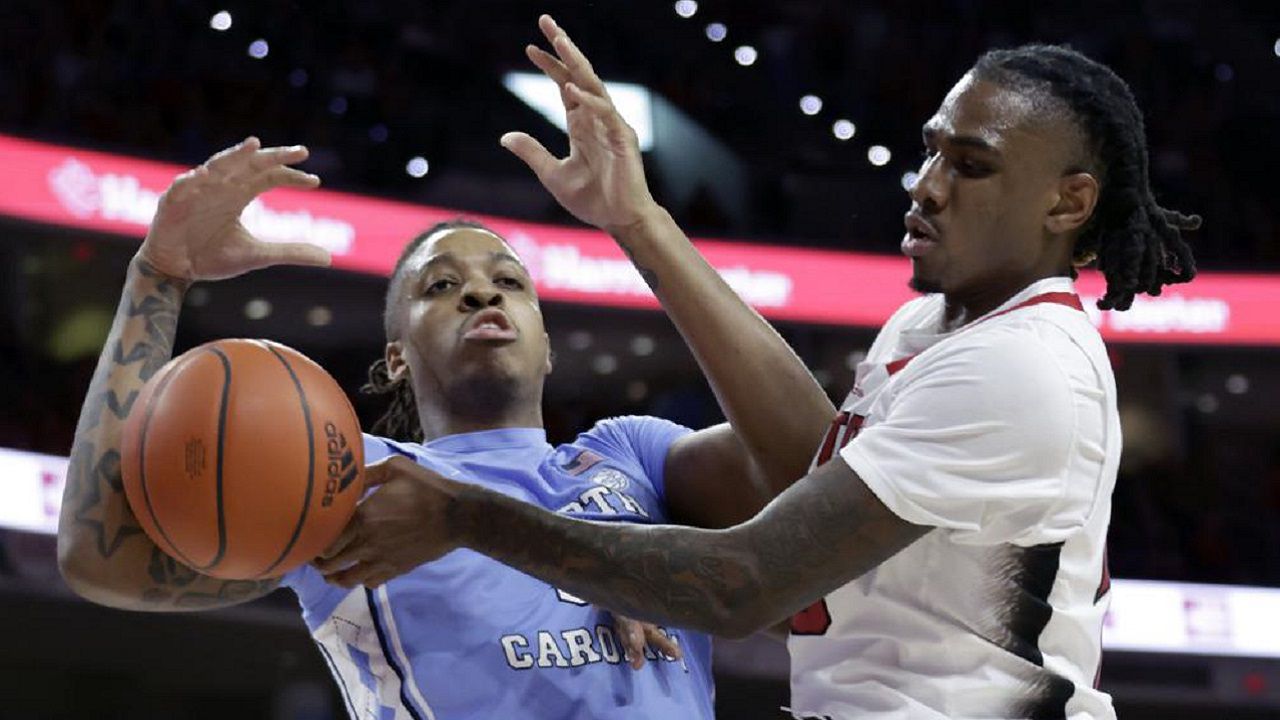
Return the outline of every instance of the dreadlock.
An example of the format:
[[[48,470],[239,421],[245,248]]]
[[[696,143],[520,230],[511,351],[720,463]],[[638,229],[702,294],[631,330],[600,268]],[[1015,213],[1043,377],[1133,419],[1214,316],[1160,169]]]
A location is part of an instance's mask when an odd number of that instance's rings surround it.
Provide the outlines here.
[[[379,358],[368,369],[368,382],[360,389],[364,394],[390,396],[390,404],[387,410],[371,427],[373,432],[395,440],[421,442],[423,438],[416,401],[410,380],[405,376],[392,380],[385,358]],[[461,218],[457,218],[438,223],[417,235],[405,246],[396,263],[389,280],[384,306],[384,328],[388,341],[395,335],[393,306],[400,294],[400,287],[404,280],[403,270],[408,260],[427,240],[443,231],[464,228],[493,231],[480,223]]]
[[[1043,99],[1065,110],[1085,139],[1086,167],[1074,168],[1071,172],[1092,172],[1101,184],[1100,197],[1093,217],[1077,239],[1073,257],[1080,266],[1096,258],[1106,281],[1106,292],[1097,304],[1100,309],[1128,310],[1137,292],[1158,296],[1165,285],[1190,281],[1196,274],[1195,261],[1182,232],[1199,228],[1202,218],[1159,207],[1152,194],[1148,174],[1148,157],[1143,118],[1128,85],[1110,69],[1067,47],[1035,44],[986,52],[973,68],[975,77]]]

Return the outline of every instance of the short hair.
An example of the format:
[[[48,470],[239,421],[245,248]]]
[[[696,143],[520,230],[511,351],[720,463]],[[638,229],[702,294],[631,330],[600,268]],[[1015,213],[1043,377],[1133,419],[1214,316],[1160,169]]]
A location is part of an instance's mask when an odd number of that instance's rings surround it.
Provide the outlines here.
[[[1106,292],[1098,302],[1099,309],[1128,310],[1137,292],[1157,296],[1165,285],[1190,281],[1196,274],[1195,260],[1182,233],[1199,228],[1202,218],[1161,207],[1152,194],[1148,172],[1149,159],[1142,114],[1128,85],[1109,68],[1068,47],[1032,43],[1012,49],[996,49],[982,55],[972,69],[976,78],[1031,95],[1046,94],[1066,111],[1082,135],[1089,167],[1073,168],[1073,172],[1087,171],[1095,174],[1102,188],[1094,214],[1077,239],[1073,257],[1080,263],[1095,255],[1106,280]]]

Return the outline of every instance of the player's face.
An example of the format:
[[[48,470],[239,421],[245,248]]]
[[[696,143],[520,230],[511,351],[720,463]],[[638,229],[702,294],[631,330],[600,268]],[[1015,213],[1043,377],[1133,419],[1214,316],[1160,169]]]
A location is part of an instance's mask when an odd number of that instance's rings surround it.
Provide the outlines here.
[[[398,345],[418,392],[463,403],[505,402],[522,396],[537,402],[545,375],[550,371],[549,344],[532,280],[509,246],[500,237],[481,229],[459,228],[441,231],[426,242],[408,259],[398,301],[398,322],[403,331]]]
[[[950,92],[923,130],[926,152],[917,182],[908,190],[913,204],[906,217],[907,230],[901,249],[913,260],[912,288],[922,292],[942,292],[957,299],[1009,296],[1045,274],[1045,267],[1061,260],[1063,243],[1046,230],[1046,218],[1059,200],[1059,183],[1068,164],[1074,138],[1063,134],[1063,122],[1044,121],[1031,99],[1022,93],[966,75]]]

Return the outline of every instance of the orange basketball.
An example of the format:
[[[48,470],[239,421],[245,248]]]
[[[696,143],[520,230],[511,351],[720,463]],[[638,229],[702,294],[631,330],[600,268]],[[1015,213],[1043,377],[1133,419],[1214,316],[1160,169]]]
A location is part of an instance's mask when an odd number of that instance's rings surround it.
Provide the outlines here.
[[[170,361],[146,384],[126,420],[121,458],[124,487],[130,505],[147,535],[166,553],[203,574],[226,579],[255,579],[279,576],[314,558],[335,540],[350,518],[363,491],[363,444],[358,421],[350,402],[335,380],[316,363],[288,347],[262,340],[230,339],[201,345]]]

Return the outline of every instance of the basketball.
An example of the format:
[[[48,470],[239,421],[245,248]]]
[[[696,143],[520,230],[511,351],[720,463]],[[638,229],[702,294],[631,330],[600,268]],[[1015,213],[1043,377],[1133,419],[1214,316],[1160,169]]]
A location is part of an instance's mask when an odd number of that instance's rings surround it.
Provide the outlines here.
[[[363,487],[363,445],[358,419],[345,393],[327,372],[302,354],[282,345],[262,340],[229,339],[198,346],[170,361],[144,386],[125,423],[121,463],[126,497],[143,530],[163,551],[203,574],[224,579],[256,579],[277,577],[316,557],[338,537],[353,513]]]

